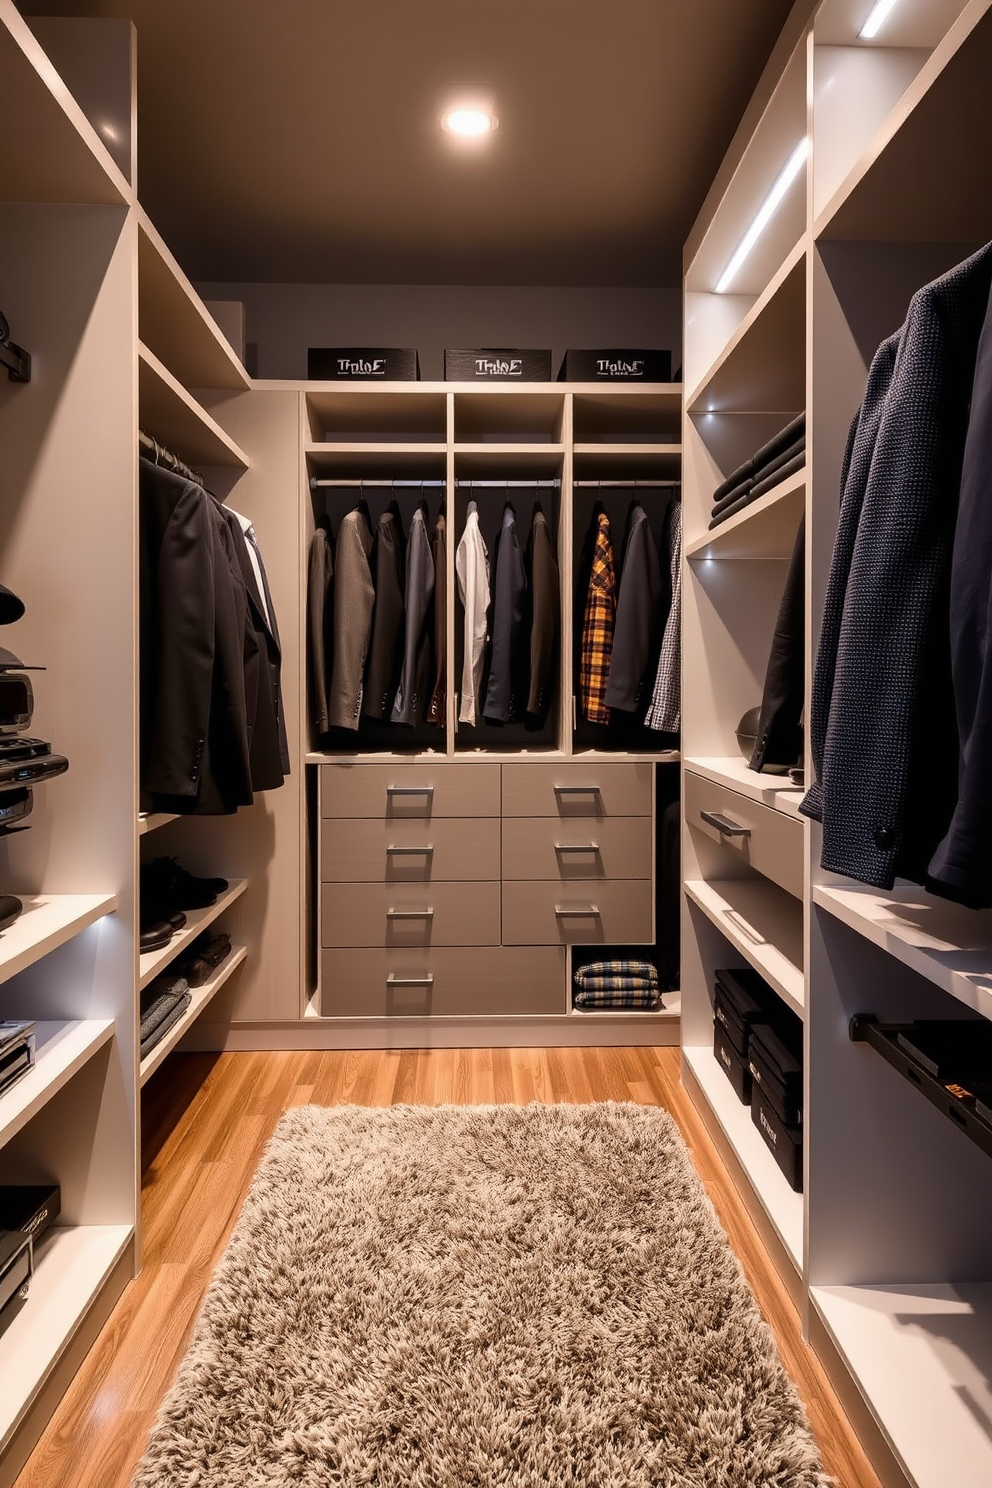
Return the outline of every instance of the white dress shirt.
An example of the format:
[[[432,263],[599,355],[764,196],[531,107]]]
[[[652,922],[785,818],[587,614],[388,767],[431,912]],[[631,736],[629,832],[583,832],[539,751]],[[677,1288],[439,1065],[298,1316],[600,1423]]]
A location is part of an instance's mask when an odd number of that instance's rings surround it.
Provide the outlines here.
[[[478,700],[487,638],[487,614],[490,601],[490,576],[488,552],[479,528],[477,504],[473,501],[469,503],[465,529],[457,547],[455,565],[459,596],[464,607],[464,647],[459,721],[472,725],[477,721]]]

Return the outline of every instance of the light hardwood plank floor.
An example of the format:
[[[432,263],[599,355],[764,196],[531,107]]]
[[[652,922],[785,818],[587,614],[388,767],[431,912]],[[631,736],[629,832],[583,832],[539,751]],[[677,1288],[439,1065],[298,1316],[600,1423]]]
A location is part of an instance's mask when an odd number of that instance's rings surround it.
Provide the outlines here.
[[[383,1052],[172,1055],[144,1090],[143,1270],[119,1303],[18,1479],[15,1488],[127,1488],[152,1419],[183,1355],[206,1285],[225,1244],[264,1145],[285,1108],[300,1104],[485,1103],[620,1100],[663,1106],[673,1114],[806,1406],[828,1472],[839,1488],[879,1488],[879,1484],[818,1362],[800,1338],[799,1318],[710,1139],[680,1083],[678,1049],[496,1049]]]

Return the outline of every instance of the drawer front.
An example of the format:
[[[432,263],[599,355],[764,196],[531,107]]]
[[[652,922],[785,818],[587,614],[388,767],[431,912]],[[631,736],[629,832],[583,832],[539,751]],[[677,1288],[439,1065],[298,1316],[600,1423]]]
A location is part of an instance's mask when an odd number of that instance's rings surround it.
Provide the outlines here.
[[[685,816],[688,824],[737,854],[753,868],[794,896],[801,897],[803,892],[804,837],[802,822],[691,772],[685,771]],[[705,817],[718,817],[724,828]],[[739,833],[727,828],[742,828]]]
[[[542,947],[537,950],[499,947],[483,950],[435,949],[420,954],[396,950],[324,950],[321,960],[321,1015],[327,1017],[444,1016],[559,1014],[566,1012],[564,951],[557,947]]]
[[[649,816],[628,818],[611,817],[592,822],[563,823],[551,818],[507,817],[502,821],[502,854],[503,876],[506,880],[548,879],[563,882],[615,879],[648,879],[652,874],[652,824]]]
[[[515,817],[550,817],[560,819],[650,815],[652,807],[652,765],[648,763],[607,763],[592,761],[585,763],[515,763],[502,765],[503,815]]]
[[[498,882],[436,882],[429,884],[326,884],[322,890],[322,947],[371,947],[492,946],[500,943],[500,903]]]
[[[620,943],[652,943],[652,887],[650,879],[589,883],[574,886],[544,881],[505,881],[502,887],[502,916],[503,942],[507,945],[526,945]]]
[[[321,826],[320,873],[324,882],[412,883],[437,881],[494,880],[500,878],[500,855],[499,820],[496,816],[466,819],[440,818],[429,821],[383,821],[363,819],[325,821]]]
[[[498,817],[500,813],[500,766],[495,763],[441,764],[330,764],[321,766],[321,817],[354,818],[378,818],[388,820],[428,819],[432,817]]]

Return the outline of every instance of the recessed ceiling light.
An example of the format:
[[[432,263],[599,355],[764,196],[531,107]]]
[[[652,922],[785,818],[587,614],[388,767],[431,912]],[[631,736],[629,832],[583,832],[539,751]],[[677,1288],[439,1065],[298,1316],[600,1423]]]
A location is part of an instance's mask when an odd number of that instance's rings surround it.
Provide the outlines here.
[[[448,110],[442,115],[441,124],[445,131],[463,138],[480,138],[498,129],[498,121],[494,112],[476,107],[458,106]]]

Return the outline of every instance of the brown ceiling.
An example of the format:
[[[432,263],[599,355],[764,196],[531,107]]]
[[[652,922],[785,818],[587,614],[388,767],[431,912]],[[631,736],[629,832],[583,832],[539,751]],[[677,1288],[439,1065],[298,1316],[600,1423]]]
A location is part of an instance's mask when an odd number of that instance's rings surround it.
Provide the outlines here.
[[[380,0],[24,0],[25,13],[132,17],[138,32],[139,190],[145,205],[191,276],[203,280],[647,286],[679,283],[681,246],[788,11],[789,0]],[[455,149],[436,123],[446,99],[468,85],[496,96],[500,128],[483,149]]]

